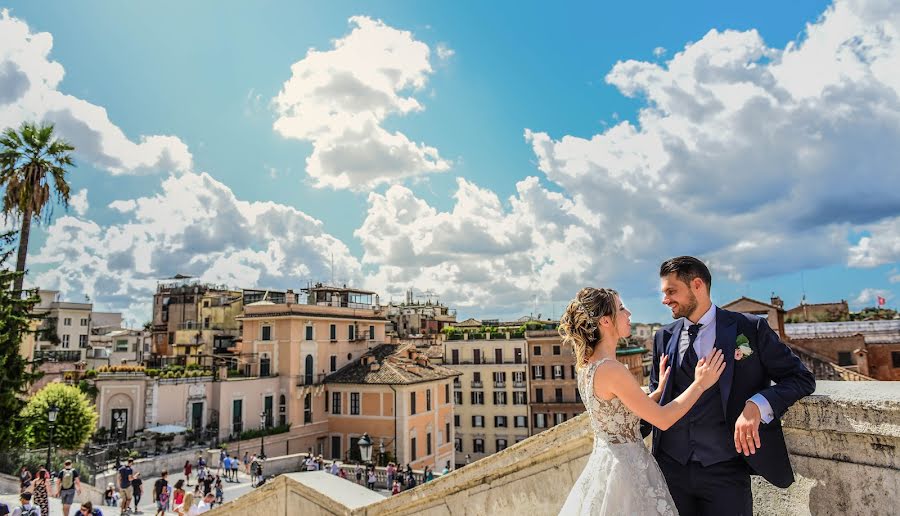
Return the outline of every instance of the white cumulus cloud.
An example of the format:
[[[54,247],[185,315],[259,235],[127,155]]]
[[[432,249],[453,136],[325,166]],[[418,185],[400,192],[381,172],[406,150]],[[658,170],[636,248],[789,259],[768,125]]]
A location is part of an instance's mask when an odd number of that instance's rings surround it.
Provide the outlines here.
[[[335,41],[332,49],[323,51],[310,49],[304,58],[291,66],[291,75],[273,102],[278,115],[273,127],[281,136],[312,142],[313,151],[306,161],[307,171],[316,187],[363,190],[376,185],[448,170],[450,165],[434,147],[413,141],[404,132],[387,130],[382,124],[389,116],[403,116],[425,109],[414,95],[424,88],[432,71],[429,45],[415,39],[411,33],[390,27],[381,21],[362,16],[349,18],[353,28],[349,34]]]

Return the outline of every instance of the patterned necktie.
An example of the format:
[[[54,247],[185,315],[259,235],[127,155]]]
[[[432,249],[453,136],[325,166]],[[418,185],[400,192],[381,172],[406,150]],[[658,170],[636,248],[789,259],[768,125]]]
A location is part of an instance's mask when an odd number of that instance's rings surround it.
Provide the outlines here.
[[[688,327],[688,333],[689,341],[687,349],[684,356],[683,365],[686,368],[692,373],[696,366],[699,360],[699,358],[694,348],[694,344],[702,324],[693,324]]]

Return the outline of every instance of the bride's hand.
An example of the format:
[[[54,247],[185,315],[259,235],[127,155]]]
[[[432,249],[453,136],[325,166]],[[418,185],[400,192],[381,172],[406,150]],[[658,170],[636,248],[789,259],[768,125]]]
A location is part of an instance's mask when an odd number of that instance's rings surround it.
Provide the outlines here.
[[[718,380],[725,367],[724,356],[719,348],[714,348],[712,352],[707,356],[699,360],[695,368],[695,373],[694,377],[696,382],[705,390],[713,386]]]
[[[667,355],[663,355],[660,361],[659,367],[661,372],[656,390],[651,393],[650,396],[654,401],[658,402],[660,400],[671,370],[668,364],[669,356]]]

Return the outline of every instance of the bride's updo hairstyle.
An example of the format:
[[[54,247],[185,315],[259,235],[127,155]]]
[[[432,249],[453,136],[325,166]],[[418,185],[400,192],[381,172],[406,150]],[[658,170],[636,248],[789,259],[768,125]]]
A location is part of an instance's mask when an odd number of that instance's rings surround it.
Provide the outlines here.
[[[585,287],[578,292],[575,298],[567,307],[560,320],[558,331],[564,343],[572,346],[575,357],[575,364],[576,370],[582,368],[592,354],[601,337],[598,325],[598,318],[608,315],[615,322],[617,311],[615,303],[617,292],[611,289]]]

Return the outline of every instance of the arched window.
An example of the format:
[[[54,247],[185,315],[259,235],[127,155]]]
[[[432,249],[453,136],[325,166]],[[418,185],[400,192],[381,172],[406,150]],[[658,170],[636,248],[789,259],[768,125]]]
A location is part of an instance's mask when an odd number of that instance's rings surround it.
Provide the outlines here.
[[[314,369],[313,363],[314,361],[312,355],[307,355],[305,361],[304,381],[304,385],[313,385]]]

